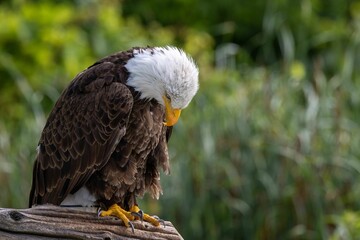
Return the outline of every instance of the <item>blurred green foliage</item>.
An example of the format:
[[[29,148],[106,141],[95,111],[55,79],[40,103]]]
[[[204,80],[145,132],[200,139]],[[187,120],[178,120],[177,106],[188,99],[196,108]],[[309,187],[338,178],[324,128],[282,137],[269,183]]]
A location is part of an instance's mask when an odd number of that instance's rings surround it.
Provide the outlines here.
[[[171,176],[163,176],[164,194],[158,202],[147,197],[142,201],[143,209],[173,222],[185,239],[357,239],[360,235],[360,184],[360,149],[357,145],[360,141],[360,61],[360,1],[297,0],[293,1],[276,0],[262,1],[257,0],[193,1],[186,0],[166,1],[159,0],[131,1],[90,0],[86,1],[36,1],[17,0],[0,5],[0,80],[0,207],[26,207],[36,146],[47,115],[60,93],[75,75],[98,59],[108,54],[135,46],[158,45],[178,45],[195,57],[200,69],[201,86],[199,92],[176,126],[170,144],[172,163]]]

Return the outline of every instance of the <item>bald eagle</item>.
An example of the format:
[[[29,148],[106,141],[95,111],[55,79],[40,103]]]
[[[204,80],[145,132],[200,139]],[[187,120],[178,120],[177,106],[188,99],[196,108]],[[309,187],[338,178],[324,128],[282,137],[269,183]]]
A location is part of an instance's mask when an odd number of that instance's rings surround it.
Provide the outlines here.
[[[38,144],[36,160],[34,164],[32,186],[29,199],[29,207],[48,203],[57,205],[106,206],[100,213],[101,216],[115,216],[121,219],[128,228],[132,221],[140,218],[157,226],[160,225],[158,219],[143,213],[137,205],[136,197],[142,197],[147,191],[157,200],[162,192],[159,172],[161,168],[166,174],[170,171],[167,143],[171,135],[172,127],[178,120],[181,110],[188,106],[198,89],[198,69],[191,57],[177,47],[157,47],[135,48],[108,56],[100,60],[76,76],[66,89],[62,93],[49,115]]]

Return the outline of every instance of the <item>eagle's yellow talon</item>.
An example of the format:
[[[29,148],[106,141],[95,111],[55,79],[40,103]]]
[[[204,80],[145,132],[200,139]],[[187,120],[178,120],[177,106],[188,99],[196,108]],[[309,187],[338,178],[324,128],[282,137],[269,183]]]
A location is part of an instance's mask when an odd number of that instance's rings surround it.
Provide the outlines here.
[[[131,213],[123,209],[119,206],[117,204],[113,204],[112,207],[111,205],[107,211],[101,211],[100,214],[101,217],[109,216],[113,216],[118,218],[122,220],[124,223],[126,227],[130,227],[130,221],[133,221],[135,218]]]
[[[147,214],[143,214],[145,215],[143,217],[144,221],[148,222],[157,227],[161,224],[160,223],[158,220],[151,216]]]
[[[138,220],[145,221],[150,223],[155,226],[159,226],[160,225],[160,221],[154,217],[151,216],[147,214],[143,213],[137,205],[135,205],[128,211],[125,210],[118,205],[117,204],[113,204],[105,211],[101,211],[99,215],[102,217],[109,216],[113,216],[118,218],[122,220],[127,228],[131,226],[133,230],[133,226],[131,222],[131,221]],[[132,214],[135,213],[134,215]]]
[[[159,226],[160,225],[160,221],[153,217],[145,213],[142,213],[142,218],[144,218],[139,220],[142,220],[148,222],[155,226]],[[130,208],[130,212],[138,213],[143,211],[141,210],[140,209],[137,205],[136,205],[134,205],[134,206]],[[140,218],[136,217],[138,219]]]

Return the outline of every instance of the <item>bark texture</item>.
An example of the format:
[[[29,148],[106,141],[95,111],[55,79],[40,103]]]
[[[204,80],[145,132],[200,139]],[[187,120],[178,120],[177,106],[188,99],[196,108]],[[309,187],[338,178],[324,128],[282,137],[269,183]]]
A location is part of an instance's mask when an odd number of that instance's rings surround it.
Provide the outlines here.
[[[135,229],[133,233],[131,228],[127,228],[123,225],[122,221],[115,218],[105,217],[98,217],[97,212],[95,208],[67,208],[50,205],[44,205],[26,209],[16,209],[0,208],[0,238],[3,239],[57,239],[127,239],[131,240],[138,239],[170,239],[174,240],[183,239],[174,227],[171,222],[165,221],[165,226],[155,227],[148,223],[137,221],[133,222]]]

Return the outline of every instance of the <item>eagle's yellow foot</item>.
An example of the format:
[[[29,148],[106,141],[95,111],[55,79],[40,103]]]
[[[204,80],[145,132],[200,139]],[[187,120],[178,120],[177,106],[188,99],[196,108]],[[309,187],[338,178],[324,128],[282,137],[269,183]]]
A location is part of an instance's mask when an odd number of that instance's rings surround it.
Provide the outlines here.
[[[99,216],[103,217],[108,216],[113,216],[118,218],[122,220],[124,223],[126,227],[131,227],[133,232],[134,232],[134,227],[131,221],[135,220],[135,217],[129,212],[125,210],[118,205],[116,204],[114,204],[110,206],[107,211],[101,211],[99,212]]]
[[[135,218],[135,219],[148,222],[155,226],[159,226],[161,222],[164,224],[165,227],[164,221],[155,216],[151,216],[145,213],[143,213],[142,209],[141,211],[137,205],[133,205],[135,206],[131,207],[129,211],[130,211]]]
[[[135,205],[128,211],[125,210],[118,205],[117,204],[113,204],[105,211],[99,210],[98,215],[102,217],[109,216],[113,216],[118,218],[122,220],[124,223],[126,227],[131,227],[133,233],[134,231],[134,227],[131,221],[138,220],[145,221],[150,223],[155,226],[159,226],[162,222],[165,228],[165,224],[164,221],[160,219],[156,216],[151,216],[147,214],[143,213],[143,211],[139,209],[140,208],[136,205]]]

